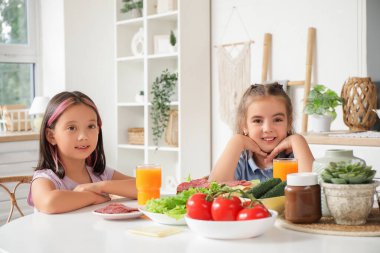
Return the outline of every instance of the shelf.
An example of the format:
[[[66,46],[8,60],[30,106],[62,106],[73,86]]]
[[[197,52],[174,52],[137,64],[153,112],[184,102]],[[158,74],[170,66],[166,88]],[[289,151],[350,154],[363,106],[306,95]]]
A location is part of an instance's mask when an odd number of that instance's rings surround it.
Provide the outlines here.
[[[137,18],[130,19],[118,21],[116,23],[117,26],[126,25],[142,25],[143,21],[143,17],[141,17]]]
[[[332,134],[351,133],[348,131],[331,131],[333,132],[319,133],[304,133],[302,134],[305,138],[309,145],[310,144],[335,145],[359,146],[365,146],[380,147],[380,138],[365,138],[347,137],[343,137],[329,136]]]
[[[148,55],[148,59],[160,59],[164,58],[175,59],[178,57],[178,53],[176,51],[175,53],[165,54],[158,54]]]
[[[118,62],[129,62],[127,61],[134,62],[143,62],[144,58],[143,56],[129,56],[125,57],[120,57],[115,60]]]
[[[179,148],[178,147],[160,146],[158,148],[155,146],[150,146],[149,145],[148,150],[158,151],[162,151],[177,152],[179,151]]]
[[[118,103],[117,106],[120,107],[140,107],[145,105],[143,103],[131,102],[129,103]]]
[[[150,15],[146,18],[149,20],[158,20],[173,21],[177,21],[178,11],[171,11],[169,12],[162,13],[151,15]]]
[[[118,148],[125,149],[133,149],[140,150],[144,150],[144,145],[140,145],[124,144],[120,144],[119,143]]]

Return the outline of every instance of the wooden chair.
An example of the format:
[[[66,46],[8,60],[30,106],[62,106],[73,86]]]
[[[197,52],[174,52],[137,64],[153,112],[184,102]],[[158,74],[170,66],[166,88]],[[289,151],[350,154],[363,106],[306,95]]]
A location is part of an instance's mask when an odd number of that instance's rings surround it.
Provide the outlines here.
[[[8,193],[11,206],[8,217],[6,223],[10,222],[14,209],[15,206],[21,215],[21,216],[25,216],[18,205],[15,194],[17,189],[19,185],[25,183],[29,184],[32,180],[32,176],[11,176],[9,177],[0,177],[0,187],[1,187]],[[15,187],[14,185],[12,192],[5,184],[6,183],[16,183]]]
[[[312,67],[314,54],[314,49],[316,33],[316,29],[311,26],[308,30],[306,58],[305,80],[299,81],[289,81],[288,84],[289,87],[294,86],[304,86],[303,107],[305,107],[310,90],[311,86]],[[263,55],[262,72],[262,83],[267,81],[269,61],[272,43],[272,34],[266,33],[264,37]],[[302,132],[305,133],[307,132],[308,124],[308,116],[305,112],[302,115]]]

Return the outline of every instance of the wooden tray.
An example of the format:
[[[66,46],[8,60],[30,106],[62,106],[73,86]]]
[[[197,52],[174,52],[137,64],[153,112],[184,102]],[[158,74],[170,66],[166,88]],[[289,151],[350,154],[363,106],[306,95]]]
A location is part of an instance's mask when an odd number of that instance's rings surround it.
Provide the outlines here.
[[[378,208],[373,208],[367,220],[367,224],[355,226],[341,225],[335,224],[333,217],[322,217],[318,223],[306,224],[295,224],[286,220],[285,219],[283,214],[278,216],[277,223],[282,227],[293,230],[303,232],[310,233],[331,235],[348,236],[371,237],[380,236],[380,213]]]

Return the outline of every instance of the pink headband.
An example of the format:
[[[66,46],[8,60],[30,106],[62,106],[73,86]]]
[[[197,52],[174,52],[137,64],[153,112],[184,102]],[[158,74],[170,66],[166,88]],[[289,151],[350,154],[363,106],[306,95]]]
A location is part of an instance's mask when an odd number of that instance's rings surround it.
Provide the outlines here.
[[[70,106],[73,104],[77,103],[76,102],[73,98],[68,98],[68,99],[62,102],[56,109],[52,115],[49,119],[47,123],[47,126],[50,127],[53,123],[63,112],[65,110]],[[81,98],[80,98],[83,103],[89,106],[94,109],[98,117],[98,126],[101,127],[102,125],[101,119],[100,119],[96,105],[88,99],[83,97]]]

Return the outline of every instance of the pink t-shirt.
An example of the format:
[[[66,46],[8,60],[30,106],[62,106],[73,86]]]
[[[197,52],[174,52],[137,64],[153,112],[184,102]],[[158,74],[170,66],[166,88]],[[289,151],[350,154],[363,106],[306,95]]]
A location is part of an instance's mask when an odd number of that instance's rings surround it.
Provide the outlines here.
[[[44,169],[42,170],[38,170],[34,172],[32,183],[35,179],[40,178],[46,178],[53,182],[54,186],[55,184],[56,189],[65,190],[72,190],[79,184],[66,176],[62,179],[57,176],[52,170],[48,169]],[[99,176],[95,175],[92,168],[87,166],[87,169],[93,183],[101,181],[111,180],[114,173],[114,170],[108,167],[106,167],[103,173]],[[32,200],[32,189],[30,185],[30,188],[27,201],[30,206],[34,206],[34,204]]]

